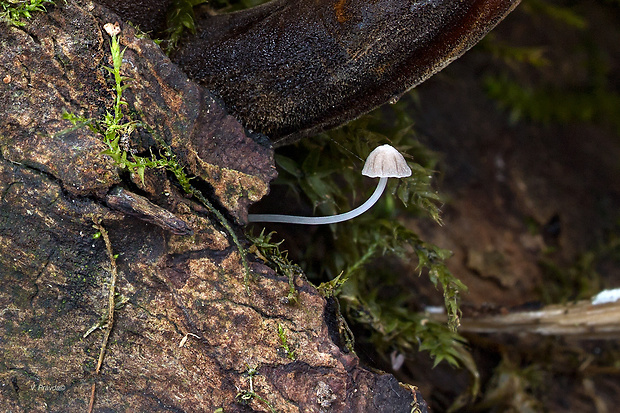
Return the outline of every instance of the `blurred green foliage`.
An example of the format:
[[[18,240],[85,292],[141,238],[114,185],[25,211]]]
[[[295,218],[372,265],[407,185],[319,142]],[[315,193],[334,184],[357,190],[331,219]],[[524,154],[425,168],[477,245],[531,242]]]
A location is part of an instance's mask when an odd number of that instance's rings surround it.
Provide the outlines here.
[[[173,2],[167,13],[167,20],[166,24],[168,37],[165,41],[165,49],[166,53],[170,53],[176,47],[178,42],[185,31],[188,30],[192,33],[195,33],[194,12],[194,7],[208,2],[208,0],[173,0]]]
[[[494,371],[493,375],[490,379],[481,400],[475,406],[476,411],[486,411],[490,410],[495,411],[521,413],[533,413],[545,411],[537,390],[541,387],[543,380],[543,373],[540,366],[535,364],[523,368],[511,361],[508,356],[504,353],[503,358]]]
[[[620,95],[609,91],[605,88],[594,87],[579,91],[568,91],[556,87],[540,86],[533,87],[522,84],[503,73],[502,75],[487,77],[485,83],[489,96],[497,100],[500,106],[509,110],[511,121],[516,122],[523,118],[527,118],[537,122],[548,123],[553,122],[564,123],[576,121],[608,123],[620,134]]]
[[[609,228],[604,236],[594,248],[580,254],[572,264],[566,268],[558,265],[549,257],[543,257],[539,263],[542,268],[546,282],[539,292],[543,302],[550,303],[563,303],[574,300],[589,299],[603,289],[617,287],[613,285],[607,285],[601,274],[601,269],[620,263],[620,219]]]
[[[485,75],[484,84],[489,96],[498,102],[499,106],[509,111],[511,121],[516,122],[525,119],[545,124],[556,123],[565,124],[577,121],[609,125],[620,135],[620,95],[613,87],[607,53],[591,37],[587,29],[592,24],[572,6],[554,4],[544,0],[524,0],[518,10],[532,17],[548,22],[549,28],[553,24],[559,24],[564,31],[575,33],[580,43],[577,47],[568,48],[558,55],[553,53],[543,44],[525,47],[509,45],[496,40],[491,34],[485,41],[482,46],[497,58],[504,69],[498,73]],[[557,67],[571,68],[566,73],[558,74]],[[540,76],[532,76],[538,68]],[[614,0],[606,3],[619,4]],[[552,77],[554,81],[550,83],[548,77]]]
[[[537,16],[561,22],[576,29],[585,29],[587,26],[587,22],[585,18],[578,13],[572,10],[570,6],[555,4],[547,0],[526,0],[521,3],[520,10],[533,16]]]

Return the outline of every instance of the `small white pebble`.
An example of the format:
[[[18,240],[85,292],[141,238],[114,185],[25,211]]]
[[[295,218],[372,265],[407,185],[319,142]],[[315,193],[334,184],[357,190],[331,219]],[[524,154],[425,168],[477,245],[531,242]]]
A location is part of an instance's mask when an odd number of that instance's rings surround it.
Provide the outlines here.
[[[445,307],[441,306],[426,306],[424,309],[424,311],[430,314],[443,314],[445,311]]]
[[[620,300],[620,288],[615,288],[617,289],[605,290],[602,291],[592,298],[592,304],[597,305],[616,302],[616,301]]]
[[[398,371],[402,366],[405,360],[405,355],[401,353],[400,353],[395,350],[390,354],[390,358],[392,366],[393,371]]]

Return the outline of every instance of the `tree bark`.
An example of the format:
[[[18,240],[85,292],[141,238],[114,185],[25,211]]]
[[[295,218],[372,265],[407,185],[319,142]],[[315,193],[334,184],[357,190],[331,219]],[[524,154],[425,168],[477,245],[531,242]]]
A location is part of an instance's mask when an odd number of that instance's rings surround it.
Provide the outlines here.
[[[326,321],[339,319],[322,295],[298,273],[293,280],[298,301],[288,301],[289,280],[249,254],[248,258],[253,276],[247,284],[240,253],[231,235],[205,206],[186,196],[169,173],[159,169],[146,171],[144,181],[137,175],[120,170],[104,152],[102,137],[86,127],[75,128],[61,117],[65,111],[98,120],[113,108],[110,74],[103,67],[110,66],[109,37],[101,27],[120,18],[93,2],[68,0],[37,14],[24,28],[0,26],[0,79],[0,150],[0,355],[0,411],[43,411],[86,412],[94,402],[93,411],[127,411],[228,412],[259,411],[298,412],[395,412],[426,411],[425,404],[415,387],[400,384],[390,375],[373,373],[360,366],[357,357],[338,346],[338,324]],[[127,78],[125,115],[145,125],[126,139],[127,152],[146,155],[162,151],[154,136],[164,140],[193,179],[192,184],[203,191],[218,210],[232,222],[241,243],[248,244],[236,225],[246,222],[247,205],[264,195],[274,174],[272,151],[265,136],[247,133],[206,90],[190,81],[149,39],[137,37],[135,30],[121,21],[120,43],[126,49],[121,72]],[[107,311],[108,296],[114,272],[113,260],[118,268],[117,294],[114,322],[100,374],[96,373]],[[102,230],[109,235],[110,244],[93,236]],[[107,248],[119,256],[110,259]]]

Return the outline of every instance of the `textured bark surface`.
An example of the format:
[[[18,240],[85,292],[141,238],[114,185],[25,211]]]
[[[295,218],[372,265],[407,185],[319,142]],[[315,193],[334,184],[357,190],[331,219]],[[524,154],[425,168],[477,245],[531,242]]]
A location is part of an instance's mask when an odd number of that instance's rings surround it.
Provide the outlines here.
[[[59,2],[22,28],[0,26],[0,90],[0,336],[0,412],[87,412],[95,384],[95,412],[147,411],[210,412],[222,407],[225,412],[269,411],[267,404],[256,397],[245,406],[234,399],[240,391],[251,389],[279,412],[407,412],[427,409],[416,388],[400,385],[392,376],[373,373],[360,367],[357,358],[335,345],[325,319],[332,319],[323,297],[302,276],[293,280],[299,296],[296,304],[288,303],[289,280],[249,256],[254,278],[246,292],[239,252],[223,227],[203,207],[184,196],[163,170],[147,171],[144,183],[136,176],[119,172],[111,159],[101,153],[106,148],[100,137],[85,127],[75,129],[61,117],[64,111],[98,119],[111,109],[115,97],[111,94],[109,40],[101,26],[119,18],[91,2]],[[188,80],[149,39],[138,38],[132,28],[122,23],[121,45],[127,47],[122,68],[123,75],[132,79],[125,93],[128,113],[148,125],[171,146],[187,170],[198,177],[191,182],[205,191],[223,214],[240,224],[246,219],[246,206],[264,195],[273,176],[272,153],[264,137],[248,135],[237,121],[226,114],[208,92]],[[84,335],[106,315],[112,268],[102,238],[94,238],[93,221],[101,221],[118,256],[118,296],[128,302],[116,310],[114,326],[100,375],[94,373],[102,341],[101,328]],[[138,130],[127,144],[128,150],[146,154],[159,150],[147,128]],[[296,355],[294,361],[283,355],[279,325]],[[246,374],[251,367],[259,373],[251,378]]]

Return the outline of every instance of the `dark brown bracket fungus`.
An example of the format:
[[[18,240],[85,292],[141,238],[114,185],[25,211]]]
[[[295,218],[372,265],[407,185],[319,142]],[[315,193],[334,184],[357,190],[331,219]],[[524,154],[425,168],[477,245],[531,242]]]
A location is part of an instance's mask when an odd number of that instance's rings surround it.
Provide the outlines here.
[[[384,103],[397,100],[401,95],[442,69],[478,42],[518,4],[520,0],[317,0],[275,0],[269,3],[237,13],[209,16],[199,24],[197,35],[186,42],[173,59],[196,79],[223,99],[231,113],[236,116],[249,128],[266,134],[279,144],[291,142],[301,137],[342,124]]]

